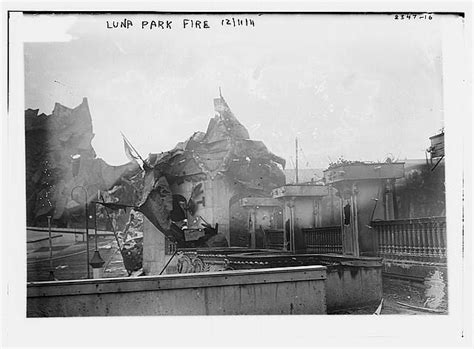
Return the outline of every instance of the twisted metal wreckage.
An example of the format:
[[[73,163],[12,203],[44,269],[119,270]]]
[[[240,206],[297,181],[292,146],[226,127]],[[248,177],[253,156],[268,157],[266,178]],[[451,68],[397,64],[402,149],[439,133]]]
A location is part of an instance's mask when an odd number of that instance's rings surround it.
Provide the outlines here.
[[[285,183],[285,177],[281,167],[285,167],[285,160],[271,153],[261,141],[251,140],[248,131],[235,117],[223,97],[214,99],[216,115],[210,121],[206,132],[196,132],[187,140],[178,144],[173,150],[156,154],[151,154],[144,161],[124,136],[125,149],[130,159],[139,163],[142,171],[121,180],[130,183],[137,193],[141,193],[139,201],[134,204],[124,202],[125,197],[130,198],[124,190],[121,196],[116,186],[108,192],[109,200],[101,200],[105,208],[118,210],[130,207],[142,214],[179,249],[193,247],[227,247],[229,244],[225,235],[219,232],[218,221],[214,226],[206,221],[199,213],[199,207],[205,203],[203,182],[222,179],[234,194],[240,197],[269,195],[272,189]],[[128,244],[124,242],[121,250],[125,265],[129,273],[142,268],[143,238],[139,235],[129,239]],[[132,223],[140,216],[132,211],[129,222],[122,234],[123,241],[127,241],[127,236],[130,225],[136,224],[134,230],[140,230],[140,224]],[[192,187],[187,198],[175,191],[186,182],[191,183]]]
[[[95,204],[94,224],[104,230],[112,230],[129,272],[140,268],[142,257],[142,214],[178,248],[216,246],[228,246],[227,238],[218,231],[223,229],[228,237],[229,214],[216,215],[208,210],[211,205],[216,212],[229,205],[230,196],[223,197],[219,189],[224,189],[234,199],[250,196],[269,196],[272,189],[285,183],[284,167],[285,160],[271,153],[261,141],[251,140],[248,131],[235,117],[222,96],[213,100],[216,114],[210,121],[206,132],[196,132],[188,139],[169,151],[149,155],[144,161],[124,137],[127,155],[131,161],[121,166],[109,166],[103,159],[97,158],[91,142],[94,136],[88,102],[85,97],[80,105],[72,109],[56,103],[52,114],[46,115],[31,109],[25,110],[26,166],[27,222],[29,226],[46,225],[48,215],[58,227],[81,227],[85,216],[84,207]],[[207,218],[215,225],[208,223],[198,210],[206,205]],[[71,194],[77,186],[82,188],[83,197]],[[221,201],[212,203],[211,196],[220,197]],[[130,215],[130,208],[134,209],[134,214]]]

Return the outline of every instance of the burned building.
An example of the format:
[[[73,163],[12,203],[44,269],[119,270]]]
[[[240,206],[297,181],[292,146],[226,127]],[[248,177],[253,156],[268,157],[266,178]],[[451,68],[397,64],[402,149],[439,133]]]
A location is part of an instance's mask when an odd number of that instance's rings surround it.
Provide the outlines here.
[[[232,215],[241,209],[239,202],[241,198],[252,196],[257,197],[269,196],[272,189],[284,184],[285,178],[283,171],[285,160],[271,153],[261,141],[251,140],[247,129],[239,122],[230,109],[222,95],[214,100],[216,115],[210,121],[206,132],[196,132],[187,140],[178,144],[175,148],[167,152],[151,154],[145,162],[145,184],[143,197],[140,208],[161,231],[160,226],[166,231],[171,221],[187,219],[187,228],[200,228],[204,222],[214,226],[218,225],[218,231],[224,234],[229,241],[234,241],[238,232],[232,230],[229,223]],[[157,192],[162,192],[154,201],[151,197]],[[171,198],[164,193],[167,189],[171,194]],[[154,206],[160,196],[160,204]],[[163,210],[162,214],[156,215],[157,211]]]
[[[72,193],[74,188],[80,186],[86,190],[89,202],[96,197],[98,190],[108,190],[119,182],[121,178],[136,172],[140,169],[134,161],[120,166],[110,166],[103,160],[97,157],[91,143],[94,136],[91,116],[87,100],[85,97],[80,105],[72,109],[56,103],[51,115],[38,114],[38,110],[29,109],[25,111],[26,199],[27,225],[46,225],[46,216],[51,215],[56,226],[67,226],[76,223],[82,227],[84,219],[84,190],[76,190],[73,200]]]

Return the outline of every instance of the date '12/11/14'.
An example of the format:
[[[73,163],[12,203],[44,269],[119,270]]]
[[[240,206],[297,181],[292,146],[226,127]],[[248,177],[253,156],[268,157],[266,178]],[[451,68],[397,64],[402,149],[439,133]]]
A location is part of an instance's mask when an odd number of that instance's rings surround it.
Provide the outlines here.
[[[228,17],[230,18],[225,18],[221,20],[221,26],[226,27],[242,27],[240,26],[247,27],[255,27],[255,23],[253,19],[245,18],[240,18]]]

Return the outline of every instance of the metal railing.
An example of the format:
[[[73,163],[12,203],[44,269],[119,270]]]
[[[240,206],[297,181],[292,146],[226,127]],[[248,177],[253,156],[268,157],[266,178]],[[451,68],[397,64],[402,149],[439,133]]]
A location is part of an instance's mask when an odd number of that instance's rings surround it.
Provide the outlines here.
[[[402,259],[415,260],[425,262],[446,262],[446,217],[425,217],[427,218],[406,219],[402,219],[386,221],[375,221],[371,223],[372,228],[375,229],[375,239],[378,255],[381,257],[392,259]]]
[[[273,249],[283,250],[284,248],[284,230],[274,229],[265,229],[263,230],[264,234],[264,248]]]
[[[302,229],[305,241],[306,247],[306,252],[311,253],[333,253],[342,254],[342,241],[341,226],[328,226],[330,227],[306,228]]]

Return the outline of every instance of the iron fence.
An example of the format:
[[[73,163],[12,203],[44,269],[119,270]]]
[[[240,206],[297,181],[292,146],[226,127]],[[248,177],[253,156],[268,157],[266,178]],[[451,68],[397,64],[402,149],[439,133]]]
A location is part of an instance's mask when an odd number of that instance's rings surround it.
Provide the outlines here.
[[[328,227],[306,228],[302,229],[305,241],[307,253],[331,253],[342,254],[342,241],[341,226],[330,226]]]

